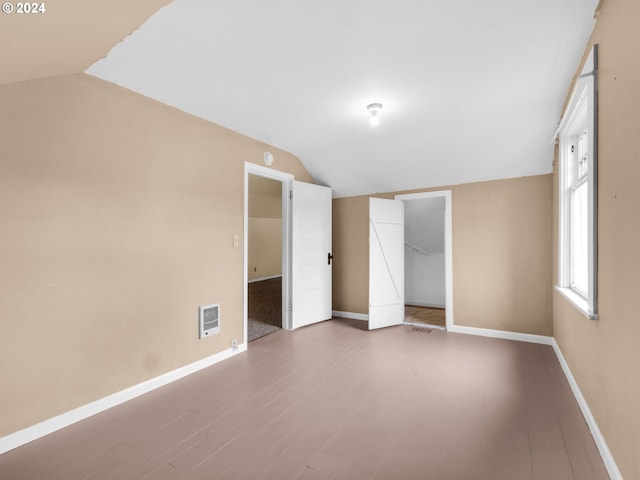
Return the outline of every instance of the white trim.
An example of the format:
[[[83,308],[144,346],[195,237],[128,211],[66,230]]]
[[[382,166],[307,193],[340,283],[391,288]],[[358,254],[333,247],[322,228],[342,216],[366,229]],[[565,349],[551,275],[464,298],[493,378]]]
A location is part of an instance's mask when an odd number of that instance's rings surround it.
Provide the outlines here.
[[[248,283],[252,283],[256,282],[269,280],[279,278],[283,277],[282,276],[282,274],[277,274],[279,275],[275,275],[269,276],[256,278],[249,280],[248,279]]]
[[[453,333],[457,333],[480,336],[518,341],[532,343],[547,345],[552,345],[553,341],[553,337],[531,334],[513,332],[465,326],[454,325],[454,326],[447,330]]]
[[[80,421],[114,407],[208,367],[246,351],[246,342],[239,345],[235,351],[231,348],[197,361],[120,391],[74,409],[16,432],[0,438],[0,454],[16,448]]]
[[[623,480],[621,473],[610,450],[602,434],[599,429],[587,403],[563,355],[559,346],[554,338],[552,338],[552,345],[562,369],[566,377],[592,435],[611,480]]]
[[[589,312],[589,305],[587,300],[571,289],[566,287],[554,286],[555,290],[559,293],[577,309],[581,313],[586,317],[591,320],[597,320],[599,315],[594,315]]]
[[[4,453],[121,404],[241,353],[247,351],[247,343],[241,343],[236,350],[228,349],[166,373],[144,382],[72,410],[24,429],[0,438],[0,454]],[[449,332],[548,345],[552,346],[595,442],[611,480],[624,480],[614,458],[569,367],[555,338],[545,336],[463,326],[453,326]],[[353,312],[333,311],[332,315],[336,317],[368,321],[368,315]]]
[[[293,181],[295,177],[291,174],[270,168],[265,167],[254,163],[249,162],[245,162],[245,172],[260,176],[280,181]]]
[[[333,310],[332,312],[332,316],[342,318],[359,320],[363,321],[367,321],[370,319],[369,318],[368,314],[357,313],[341,311],[337,311]]]
[[[282,248],[281,252],[282,262],[282,327],[287,330],[291,330],[293,325],[292,314],[292,257],[292,202],[291,197],[293,186],[294,178],[293,176],[288,180],[282,180]],[[246,263],[245,272],[247,272],[248,263]]]
[[[559,164],[558,241],[558,283],[561,288],[570,288],[572,283],[571,274],[572,270],[571,261],[571,194],[574,181],[568,172],[573,156],[571,152],[574,138],[585,127],[588,131],[588,169],[587,174],[588,202],[588,266],[587,270],[588,276],[586,302],[586,316],[592,320],[598,320],[598,284],[597,280],[598,270],[598,207],[598,94],[597,81],[598,59],[598,45],[594,44],[585,65],[575,84],[567,107],[560,122],[558,157]],[[581,312],[585,310],[581,302],[561,291]]]
[[[454,326],[449,332],[520,341],[548,345],[552,346],[573,393],[588,426],[611,480],[624,480],[618,468],[614,458],[607,444],[575,379],[566,361],[556,340],[552,337],[495,330],[461,326]]]
[[[249,184],[248,179],[250,174],[268,178],[282,182],[282,325],[284,329],[291,330],[291,316],[288,306],[291,302],[291,289],[290,285],[291,271],[290,253],[291,249],[291,234],[290,230],[291,222],[291,204],[290,199],[291,185],[294,179],[294,175],[269,168],[249,162],[245,162],[244,171],[244,181],[243,250],[243,339],[246,344],[248,336],[248,231]]]
[[[452,254],[453,250],[452,245],[452,190],[442,190],[440,191],[423,192],[419,193],[395,195],[395,199],[406,201],[411,200],[427,198],[435,198],[444,197],[445,201],[444,225],[445,261],[445,324],[447,330],[451,330],[454,326],[453,293],[453,269]]]
[[[595,44],[586,60],[576,85],[584,78],[590,76],[596,76],[598,66],[597,63],[597,54],[598,44]],[[557,129],[551,141],[552,144],[557,140],[561,129],[565,127],[568,117],[565,112],[561,118]],[[574,87],[569,101],[565,110],[566,113],[572,108],[571,106],[576,104],[579,99],[575,96],[578,89]]]

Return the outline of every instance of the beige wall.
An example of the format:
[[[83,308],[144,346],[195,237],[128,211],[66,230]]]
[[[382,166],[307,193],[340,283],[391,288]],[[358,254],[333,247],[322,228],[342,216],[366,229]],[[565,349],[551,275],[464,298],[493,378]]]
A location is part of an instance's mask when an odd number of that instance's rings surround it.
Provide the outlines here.
[[[282,219],[276,218],[264,218],[250,217],[248,220],[248,276],[249,280],[262,279],[266,277],[270,277],[277,276],[282,274]]]
[[[282,275],[282,182],[264,177],[249,174],[249,182],[248,195],[249,199],[248,214],[248,279],[252,280]]]
[[[453,278],[454,320],[456,325],[461,325],[543,335],[552,335],[551,310],[551,223],[552,175],[537,176],[458,185],[429,190],[452,190],[453,244]],[[334,199],[334,310],[368,313],[368,196]],[[390,198],[399,193],[417,193],[411,190],[374,196]]]
[[[265,149],[275,153],[274,168],[294,174],[300,180],[313,181],[296,157],[87,75],[82,74],[0,86],[0,386],[0,437],[230,347],[232,339],[243,339],[243,185],[245,160],[261,163]],[[198,306],[215,302],[221,305],[221,334],[198,341]],[[238,234],[240,247],[233,247],[233,236]]]
[[[333,310],[357,313],[368,313],[369,272],[368,253],[368,242],[369,228],[368,213],[369,197],[365,196],[350,197],[334,199],[332,203],[332,243],[333,255],[332,270]]]
[[[598,281],[600,320],[591,321],[582,315],[559,294],[554,292],[553,303],[554,334],[625,480],[640,479],[640,318],[636,304],[640,287],[640,251],[638,247],[640,234],[640,28],[640,4],[635,0],[607,0],[602,2],[600,14],[587,50],[595,43],[599,43],[599,177]],[[554,231],[554,274],[557,274],[557,227]],[[554,213],[557,220],[557,178],[554,187]]]

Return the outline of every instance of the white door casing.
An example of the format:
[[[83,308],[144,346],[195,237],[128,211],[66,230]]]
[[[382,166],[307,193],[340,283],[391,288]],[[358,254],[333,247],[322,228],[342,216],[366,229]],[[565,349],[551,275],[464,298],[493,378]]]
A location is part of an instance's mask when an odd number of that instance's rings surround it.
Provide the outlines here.
[[[445,293],[446,329],[453,331],[454,327],[453,294],[453,247],[452,238],[453,234],[452,223],[452,194],[451,190],[444,190],[442,191],[423,192],[417,193],[396,195],[394,199],[403,201],[408,200],[415,200],[429,198],[436,198],[441,197],[445,199],[444,231],[445,239]]]
[[[248,261],[248,245],[249,187],[249,175],[255,175],[268,178],[282,182],[282,306],[282,325],[284,329],[290,329],[291,319],[290,312],[287,306],[290,302],[290,276],[291,268],[290,253],[291,249],[290,240],[291,225],[290,202],[284,200],[289,197],[290,186],[294,179],[293,175],[249,162],[245,162],[244,189],[244,267],[244,301],[243,310],[244,324],[242,345],[246,348],[248,341],[248,273],[247,269]]]
[[[330,319],[332,315],[332,212],[331,207],[332,195],[331,188],[295,181],[292,184],[292,199],[291,203],[292,219],[292,231],[291,244],[292,262],[291,329]]]
[[[373,329],[402,324],[404,319],[404,203],[399,200],[393,200],[370,198],[369,213],[369,330]]]

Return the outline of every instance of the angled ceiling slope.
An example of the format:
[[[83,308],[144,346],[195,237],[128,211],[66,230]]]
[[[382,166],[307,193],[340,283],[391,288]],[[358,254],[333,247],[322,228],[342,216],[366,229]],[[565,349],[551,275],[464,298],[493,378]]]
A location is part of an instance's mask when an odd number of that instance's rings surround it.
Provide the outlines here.
[[[120,0],[98,1],[76,0],[55,0],[35,3],[39,6],[44,4],[44,10],[37,13],[21,14],[17,12],[17,2],[5,2],[14,6],[11,13],[0,13],[0,84],[71,74],[80,73],[107,53],[112,47],[137,28],[162,6],[168,4],[170,0]]]
[[[453,2],[402,0],[396,2],[328,0],[321,2],[239,0],[235,2],[211,2],[204,0],[176,0],[152,16],[146,23],[86,72],[298,155],[316,181],[333,186],[336,197],[548,173],[552,162],[551,136],[557,127],[563,100],[590,33],[597,0],[462,0]],[[369,126],[366,104],[382,102],[381,123],[376,128]]]

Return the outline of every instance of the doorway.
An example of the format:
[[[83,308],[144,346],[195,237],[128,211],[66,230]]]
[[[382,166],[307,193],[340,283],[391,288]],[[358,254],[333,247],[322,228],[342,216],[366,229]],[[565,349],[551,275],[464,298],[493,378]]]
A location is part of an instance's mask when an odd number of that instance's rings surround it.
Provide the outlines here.
[[[244,192],[244,270],[243,345],[245,349],[249,341],[248,329],[248,307],[249,273],[261,282],[281,276],[281,284],[271,288],[277,292],[279,288],[281,292],[281,328],[291,330],[331,318],[331,189],[328,187],[296,181],[293,175],[268,168],[245,161]],[[259,267],[257,261],[249,262],[249,230],[250,177],[259,177],[275,181],[269,189],[277,190],[279,184],[281,193],[279,201],[272,199],[269,203],[280,204],[281,220],[280,255],[280,274],[267,274],[266,267]],[[262,199],[255,203],[260,204]]]
[[[451,278],[451,200],[450,191],[442,191],[395,196],[404,202],[404,273],[405,324],[433,327],[445,329],[453,325]]]
[[[283,327],[282,303],[283,299],[283,260],[282,181],[253,174],[248,176],[248,226],[247,235],[248,239],[247,274],[248,281],[247,290],[247,340],[250,342],[267,335]]]
[[[260,337],[253,331],[249,339],[249,291],[250,281],[254,291],[258,290],[258,303],[253,305],[252,309],[262,303],[268,304],[270,319],[276,329],[264,328],[269,334],[279,328],[290,329],[290,313],[287,307],[290,303],[290,202],[287,201],[293,180],[293,175],[246,162],[245,166],[244,191],[244,308],[243,341],[245,348],[249,341]],[[279,268],[276,260],[265,258],[264,250],[272,252],[274,248],[278,248],[277,234],[272,231],[280,224],[279,253],[274,254],[280,261]],[[260,235],[261,229],[270,232],[267,239],[259,240],[266,235]],[[258,251],[258,256],[253,255],[249,261],[249,249]],[[280,292],[280,301],[274,298]],[[270,285],[258,283],[270,281]],[[279,316],[276,310],[280,305]],[[256,295],[251,296],[256,301]],[[280,188],[280,195],[276,192]],[[270,324],[262,319],[265,324]]]

